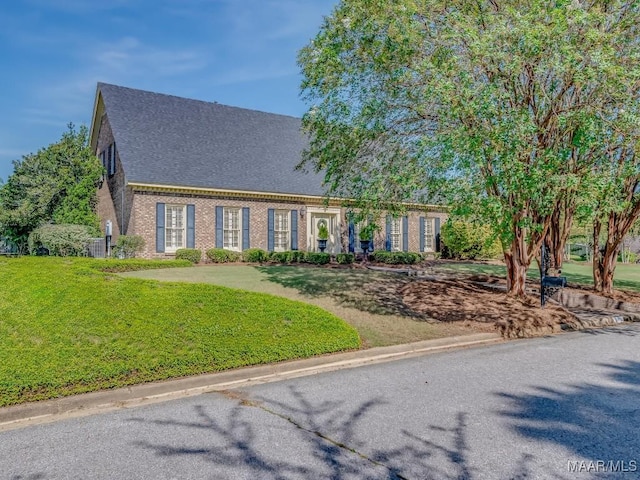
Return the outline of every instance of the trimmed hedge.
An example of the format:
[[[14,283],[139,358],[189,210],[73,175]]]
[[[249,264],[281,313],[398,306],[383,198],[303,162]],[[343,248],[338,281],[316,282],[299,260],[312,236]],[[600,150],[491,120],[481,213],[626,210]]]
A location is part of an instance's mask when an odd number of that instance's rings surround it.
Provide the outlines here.
[[[299,251],[286,251],[282,252],[271,252],[269,258],[270,261],[277,263],[284,263],[288,264],[293,263],[302,263],[306,261],[307,252]]]
[[[192,263],[196,264],[200,262],[202,258],[202,251],[198,249],[188,248],[184,248],[182,249],[178,249],[175,256],[176,260],[187,260]]]
[[[340,253],[336,255],[336,262],[339,264],[351,264],[353,263],[355,259],[355,255],[350,253]]]
[[[329,253],[311,252],[307,252],[305,256],[305,262],[316,265],[322,265],[330,263],[331,259],[331,255]]]
[[[475,222],[449,218],[442,226],[441,232],[443,247],[443,258],[451,258],[461,260],[486,259],[499,257],[501,253],[501,247],[499,243],[492,234],[491,229],[486,225]]]
[[[241,253],[224,249],[218,248],[213,248],[206,251],[206,255],[209,260],[214,263],[228,263],[235,262],[239,261],[242,257]]]
[[[368,256],[371,261],[387,264],[396,265],[410,265],[415,264],[421,261],[422,257],[419,253],[411,252],[400,252],[378,251],[374,251]]]
[[[261,263],[269,259],[269,255],[267,251],[257,248],[251,248],[242,252],[242,257],[244,262],[255,263]]]

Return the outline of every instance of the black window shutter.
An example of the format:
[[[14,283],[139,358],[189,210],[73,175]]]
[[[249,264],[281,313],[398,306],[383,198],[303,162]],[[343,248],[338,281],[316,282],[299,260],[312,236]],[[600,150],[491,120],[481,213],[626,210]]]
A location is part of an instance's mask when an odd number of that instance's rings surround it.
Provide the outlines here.
[[[223,206],[216,206],[215,212],[215,244],[216,248],[223,248],[224,243],[223,242],[223,210]]]
[[[353,221],[350,221],[348,225],[348,239],[349,243],[348,246],[348,250],[351,254],[355,252],[355,226]]]
[[[186,248],[195,248],[195,205],[189,204],[187,207],[187,225]]]
[[[404,216],[402,219],[402,247],[404,252],[408,252],[408,216]]]
[[[116,172],[116,144],[114,141],[112,148],[112,174],[115,174]]]
[[[244,207],[242,210],[242,249],[245,250],[250,248],[250,216],[249,207]]]
[[[291,210],[291,250],[298,250],[298,210],[294,209],[295,210]]]
[[[274,250],[274,216],[275,214],[274,209],[268,209],[268,251],[271,252]]]
[[[385,247],[386,251],[391,251],[391,217],[387,215],[386,220],[386,232]]]
[[[424,252],[425,250],[425,217],[421,216],[419,220],[419,225],[420,233],[419,231],[420,247],[420,252]]]
[[[165,253],[165,203],[156,203],[156,253]]]
[[[440,229],[440,218],[434,218],[434,227],[435,245],[435,249],[436,253],[441,251]]]

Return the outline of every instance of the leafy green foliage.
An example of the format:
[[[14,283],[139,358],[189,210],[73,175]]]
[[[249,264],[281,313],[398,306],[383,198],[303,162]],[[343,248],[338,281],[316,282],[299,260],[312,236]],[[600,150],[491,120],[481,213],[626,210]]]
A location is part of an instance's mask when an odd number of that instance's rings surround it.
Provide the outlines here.
[[[99,224],[95,209],[97,202],[97,183],[101,176],[103,168],[88,143],[88,129],[83,126],[77,131],[70,124],[68,131],[63,134],[60,141],[14,162],[14,171],[0,188],[0,236],[4,236],[25,251],[30,232],[44,223],[87,225],[95,236],[99,231]]]
[[[283,252],[271,252],[269,256],[269,260],[276,263],[290,264],[293,263],[301,263],[306,261],[307,252],[299,251],[285,251]]]
[[[214,263],[225,263],[236,262],[241,260],[242,256],[239,252],[232,251],[220,248],[214,248],[206,250],[206,255],[209,260]]]
[[[92,236],[90,227],[82,225],[63,225],[44,225],[32,231],[28,238],[28,244],[30,255],[36,255],[40,249],[46,249],[50,255],[59,256],[86,256],[88,243]]]
[[[320,240],[327,240],[329,237],[329,232],[326,224],[325,223],[321,223],[318,227],[317,238]]]
[[[413,252],[396,252],[384,251],[378,250],[380,251],[375,251],[369,254],[369,259],[374,262],[397,265],[399,264],[410,265],[415,264],[421,261],[422,257],[419,253]]]
[[[315,252],[306,252],[304,256],[304,261],[311,264],[316,265],[324,265],[330,263],[331,259],[331,255],[329,253]]]
[[[490,228],[486,225],[476,222],[465,221],[460,219],[449,218],[442,226],[441,233],[443,245],[443,257],[461,260],[478,259],[488,259],[498,257],[501,253],[501,248],[499,244],[495,239]]]
[[[359,347],[360,341],[355,330],[333,315],[317,307],[275,296],[209,285],[169,283],[120,277],[100,272],[99,268],[123,267],[130,264],[137,268],[145,263],[141,260],[126,260],[38,257],[23,257],[0,260],[0,368],[0,406],[8,405],[164,379],[217,371],[244,366],[304,357]],[[149,266],[178,266],[178,261],[145,261]]]
[[[264,250],[257,248],[251,248],[242,252],[242,257],[244,262],[255,263],[260,263],[264,262],[269,259],[269,254]]]
[[[336,262],[339,264],[351,264],[353,263],[355,259],[355,255],[350,253],[338,253],[336,256]]]
[[[181,249],[178,249],[175,256],[176,260],[187,260],[192,263],[196,264],[200,262],[202,258],[202,251],[198,249],[190,248],[185,248]]]
[[[120,235],[115,246],[113,248],[112,255],[117,258],[124,258],[126,259],[133,258],[143,250],[145,244],[144,237],[137,235]]]
[[[640,57],[637,27],[640,22],[640,5],[621,0],[587,2],[480,2],[343,0],[325,21],[318,34],[299,54],[305,98],[313,105],[302,120],[312,139],[300,167],[324,173],[329,195],[356,200],[354,206],[362,212],[403,211],[403,202],[446,201],[461,215],[474,214],[490,227],[502,245],[509,273],[508,284],[511,293],[524,294],[525,273],[551,225],[559,201],[567,201],[570,206],[593,193],[593,184],[587,176],[596,164],[624,179],[624,169],[612,168],[607,159],[637,159]],[[620,206],[620,196],[613,202]]]

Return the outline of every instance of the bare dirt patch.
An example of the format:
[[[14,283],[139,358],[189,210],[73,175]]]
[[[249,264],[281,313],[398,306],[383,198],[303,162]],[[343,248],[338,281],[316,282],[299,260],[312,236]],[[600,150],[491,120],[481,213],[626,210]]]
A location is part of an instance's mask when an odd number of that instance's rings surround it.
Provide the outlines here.
[[[411,310],[442,322],[456,322],[482,330],[483,325],[487,331],[497,329],[506,337],[520,337],[549,334],[560,331],[562,324],[575,324],[575,317],[560,306],[548,304],[541,309],[538,297],[528,296],[521,300],[508,296],[503,292],[477,284],[469,280],[453,279],[435,280],[416,280],[402,287],[399,292],[403,301]]]

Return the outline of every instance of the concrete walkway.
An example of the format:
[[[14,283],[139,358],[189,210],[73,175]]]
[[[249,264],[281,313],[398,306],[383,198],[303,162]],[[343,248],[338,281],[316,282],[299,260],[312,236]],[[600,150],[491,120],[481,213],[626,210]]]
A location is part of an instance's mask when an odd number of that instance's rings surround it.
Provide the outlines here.
[[[211,392],[224,390],[349,368],[407,358],[454,349],[465,348],[501,342],[504,340],[496,333],[482,333],[436,339],[407,344],[373,348],[327,355],[305,359],[237,369],[216,373],[137,385],[129,387],[102,391],[0,408],[0,431],[8,430],[75,417],[97,414],[121,408],[128,408]]]

